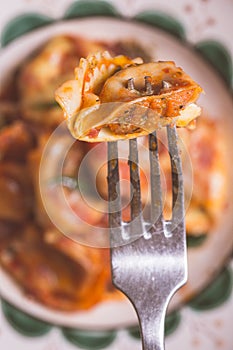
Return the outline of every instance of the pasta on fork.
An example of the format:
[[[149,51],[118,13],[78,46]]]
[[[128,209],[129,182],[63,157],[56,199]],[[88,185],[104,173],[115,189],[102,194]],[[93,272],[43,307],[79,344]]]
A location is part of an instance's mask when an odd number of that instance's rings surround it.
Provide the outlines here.
[[[121,139],[130,139],[148,134],[159,128],[171,124],[181,127],[186,126],[200,115],[201,108],[194,103],[203,89],[172,61],[162,61],[145,63],[139,58],[132,60],[125,56],[112,57],[106,50],[87,57],[87,59],[82,59],[75,71],[75,79],[64,83],[56,92],[56,99],[63,109],[67,120],[68,126],[73,136],[78,139],[89,142],[114,141]]]

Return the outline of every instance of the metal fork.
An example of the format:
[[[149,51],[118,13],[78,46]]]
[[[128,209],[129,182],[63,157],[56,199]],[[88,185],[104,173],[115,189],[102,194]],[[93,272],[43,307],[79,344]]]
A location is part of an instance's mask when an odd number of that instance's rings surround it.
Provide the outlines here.
[[[167,306],[173,294],[186,282],[187,276],[186,237],[184,219],[184,196],[182,172],[182,166],[177,143],[177,135],[175,126],[167,126],[168,147],[171,161],[173,204],[172,220],[168,221],[163,220],[162,205],[162,193],[160,179],[160,170],[158,154],[158,145],[156,132],[149,135],[149,147],[151,179],[151,209],[150,222],[144,222],[142,211],[138,162],[137,139],[129,140],[129,159],[131,190],[131,222],[127,223],[122,223],[118,160],[118,151],[117,142],[108,142],[108,182],[109,204],[109,217],[111,252],[112,278],[113,284],[127,296],[135,308],[139,321],[143,346],[143,350],[164,350],[164,325]]]

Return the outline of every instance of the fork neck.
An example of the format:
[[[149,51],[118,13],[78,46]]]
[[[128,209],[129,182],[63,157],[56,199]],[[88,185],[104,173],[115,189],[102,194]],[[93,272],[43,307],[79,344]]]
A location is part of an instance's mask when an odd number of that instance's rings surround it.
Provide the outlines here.
[[[164,333],[165,315],[165,311],[161,309],[157,309],[156,314],[150,315],[150,311],[149,313],[146,309],[144,315],[140,315],[140,325],[142,337],[142,340],[143,350],[164,350]]]

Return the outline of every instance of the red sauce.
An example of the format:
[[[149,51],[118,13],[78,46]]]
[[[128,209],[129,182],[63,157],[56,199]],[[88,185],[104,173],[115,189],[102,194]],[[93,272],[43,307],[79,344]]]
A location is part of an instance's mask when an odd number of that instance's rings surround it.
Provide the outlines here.
[[[98,137],[100,130],[101,129],[92,128],[89,132],[87,136],[90,138],[94,138]]]

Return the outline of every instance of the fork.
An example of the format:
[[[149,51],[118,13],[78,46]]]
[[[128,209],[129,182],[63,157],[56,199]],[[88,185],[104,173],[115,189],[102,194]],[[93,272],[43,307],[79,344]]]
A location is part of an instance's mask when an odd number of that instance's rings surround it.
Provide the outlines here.
[[[164,221],[162,210],[162,193],[160,179],[160,171],[157,136],[155,131],[149,135],[149,145],[151,196],[151,205],[150,222],[145,222],[142,213],[138,160],[137,139],[129,139],[129,159],[131,190],[131,220],[128,224],[122,221],[119,178],[118,149],[117,141],[108,143],[108,184],[109,218],[111,254],[112,280],[114,285],[127,296],[133,305],[138,316],[143,348],[145,350],[164,350],[164,328],[166,309],[172,296],[187,280],[187,273],[186,238],[184,218],[184,193],[181,161],[177,144],[177,135],[175,126],[167,126],[168,149],[170,154],[172,178],[172,218],[168,221]],[[146,78],[146,91],[151,91]],[[132,86],[132,79],[129,84]]]

